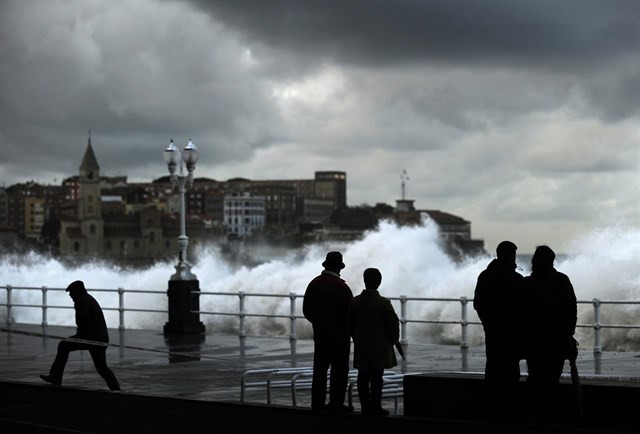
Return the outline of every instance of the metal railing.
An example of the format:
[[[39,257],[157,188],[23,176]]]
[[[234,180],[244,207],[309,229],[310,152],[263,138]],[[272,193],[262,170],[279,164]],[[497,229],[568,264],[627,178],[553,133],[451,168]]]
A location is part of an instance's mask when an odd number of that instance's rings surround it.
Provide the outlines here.
[[[66,288],[53,288],[45,286],[37,287],[24,287],[18,286],[6,285],[0,287],[0,289],[4,289],[6,294],[6,302],[0,304],[6,308],[6,324],[10,325],[14,322],[13,313],[13,308],[35,308],[41,310],[41,325],[45,328],[48,324],[48,310],[53,309],[73,309],[73,305],[48,305],[48,294],[51,292],[64,292]],[[115,289],[90,288],[89,292],[118,293],[118,306],[101,306],[103,311],[117,311],[119,315],[119,321],[118,330],[125,330],[125,312],[154,313],[168,314],[168,309],[149,309],[125,307],[125,293],[148,294],[157,294],[166,295],[166,291],[161,291],[130,289],[119,288]],[[41,304],[13,303],[13,291],[41,291]]]
[[[266,390],[266,403],[270,406],[273,402],[273,390],[278,389],[290,389],[292,406],[297,407],[299,403],[298,391],[311,391],[313,371],[313,367],[299,367],[295,368],[271,368],[247,370],[241,375],[240,402],[246,402],[248,389]],[[383,379],[382,400],[394,399],[394,414],[398,414],[399,406],[399,399],[403,398],[403,375],[387,369],[383,373]],[[357,370],[350,370],[348,374],[347,398],[349,406],[353,406],[354,398],[358,396],[357,383]],[[329,385],[331,370],[328,371],[327,386]],[[249,377],[258,377],[249,382]]]
[[[464,349],[468,348],[468,326],[481,326],[480,321],[470,321],[468,315],[468,305],[474,300],[468,297],[450,298],[420,297],[403,296],[387,298],[399,303],[400,343],[406,346],[409,342],[408,324],[460,325],[460,347]],[[258,318],[287,319],[289,324],[289,339],[294,342],[298,340],[297,321],[305,318],[299,312],[298,300],[304,295],[294,293],[284,294],[233,292],[194,291],[194,293],[204,296],[230,297],[237,299],[237,311],[211,311],[201,310],[193,312],[201,315],[234,317],[238,319],[238,336],[247,337],[247,318]],[[6,302],[0,303],[0,307],[6,307],[6,321],[8,326],[13,323],[13,312],[15,308],[41,309],[41,326],[48,326],[47,314],[49,309],[73,309],[70,305],[65,306],[48,304],[48,294],[53,291],[64,291],[64,288],[34,287],[24,287],[5,285],[0,288],[5,290]],[[576,324],[580,328],[593,328],[594,342],[593,351],[598,356],[602,351],[602,329],[640,329],[640,324],[610,324],[601,322],[601,309],[603,305],[640,305],[640,300],[604,300],[596,298],[592,300],[578,300],[578,304],[593,306],[593,323]],[[422,303],[460,303],[460,319],[443,320],[435,319],[417,319],[408,317],[408,304],[417,302]],[[90,292],[109,292],[118,294],[118,306],[103,306],[104,311],[117,311],[119,315],[118,329],[125,330],[125,312],[169,314],[167,309],[149,309],[126,307],[126,294],[166,294],[166,291],[160,291],[117,288],[118,289],[89,289]],[[275,314],[248,310],[246,306],[248,298],[260,298],[289,299],[288,313]],[[41,304],[13,303],[14,291],[41,291]]]

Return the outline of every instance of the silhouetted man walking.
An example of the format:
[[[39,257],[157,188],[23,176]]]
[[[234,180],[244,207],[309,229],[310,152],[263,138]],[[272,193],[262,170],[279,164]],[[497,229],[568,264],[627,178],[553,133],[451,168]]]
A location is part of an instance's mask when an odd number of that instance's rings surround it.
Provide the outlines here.
[[[503,241],[496,248],[497,256],[478,277],[474,297],[473,305],[483,325],[485,336],[486,356],[485,377],[489,394],[487,405],[487,418],[489,422],[502,421],[512,416],[515,393],[520,376],[519,363],[521,356],[518,312],[521,308],[520,303],[521,284],[523,276],[516,271],[516,253],[517,247],[513,242]]]
[[[391,302],[386,298],[380,295],[378,289],[382,279],[380,271],[374,268],[368,268],[363,273],[365,288],[361,294],[355,297],[351,303],[348,313],[348,326],[354,341],[354,366],[358,371],[357,381],[359,397],[363,414],[372,415],[388,415],[388,411],[381,407],[384,368],[392,368],[398,364],[393,347],[399,342],[399,321]]]
[[[346,326],[347,312],[353,296],[352,292],[344,280],[340,278],[340,272],[345,266],[340,252],[329,252],[323,264],[324,271],[310,282],[305,293],[303,303],[303,313],[306,319],[310,321],[313,327],[314,353],[311,406],[314,411],[323,411],[325,407],[327,371],[331,366],[329,398],[328,410],[334,412],[354,411],[352,407],[345,406],[344,402],[348,378],[349,365],[350,337]]]
[[[523,338],[527,341],[527,352],[526,356],[528,371],[527,386],[530,397],[531,415],[534,422],[541,423],[552,422],[558,415],[557,389],[565,360],[575,355],[576,348],[573,341],[577,319],[577,306],[575,292],[568,276],[557,271],[554,267],[555,254],[549,246],[538,246],[532,259],[532,274],[524,279],[524,295],[527,301],[524,319],[528,331]]]
[[[98,303],[86,290],[82,281],[75,281],[68,286],[66,290],[74,302],[75,315],[77,328],[77,333],[70,338],[100,342],[106,344],[110,341],[104,315]],[[106,365],[106,345],[90,344],[64,340],[59,343],[56,357],[48,375],[39,375],[45,381],[57,385],[61,385],[65,366],[70,352],[80,350],[88,350],[91,356],[97,371],[104,378],[110,390],[120,390],[120,386],[113,372]]]

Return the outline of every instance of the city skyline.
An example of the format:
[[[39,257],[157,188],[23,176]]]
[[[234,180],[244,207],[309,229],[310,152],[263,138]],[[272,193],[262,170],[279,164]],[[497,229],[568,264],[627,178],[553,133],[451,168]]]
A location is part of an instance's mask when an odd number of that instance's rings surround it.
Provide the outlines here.
[[[347,198],[349,205],[391,203],[401,197],[401,175],[407,170],[406,194],[420,208],[438,209],[463,216],[473,223],[473,237],[485,239],[489,253],[501,239],[513,239],[525,253],[546,242],[560,252],[571,250],[570,240],[606,226],[640,227],[640,143],[639,139],[640,63],[640,3],[632,1],[450,2],[414,1],[384,2],[258,2],[144,1],[111,3],[98,1],[40,2],[26,0],[0,2],[0,105],[2,109],[0,186],[32,180],[48,184],[76,174],[90,128],[94,148],[104,176],[127,176],[131,182],[153,180],[167,174],[161,154],[172,137],[181,148],[191,137],[200,149],[196,178],[302,179],[319,170],[347,171],[349,178]]]

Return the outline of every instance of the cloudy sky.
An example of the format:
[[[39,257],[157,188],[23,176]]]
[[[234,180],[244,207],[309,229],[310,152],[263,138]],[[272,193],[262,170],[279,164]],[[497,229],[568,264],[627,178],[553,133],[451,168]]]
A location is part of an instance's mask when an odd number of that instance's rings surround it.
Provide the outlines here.
[[[91,128],[93,146],[104,175],[127,175],[131,181],[148,181],[166,173],[161,153],[172,136],[181,146],[191,137],[202,152],[195,174],[218,179],[241,176],[254,179],[312,178],[315,170],[342,170],[348,172],[348,204],[394,203],[400,195],[400,174],[408,171],[407,194],[422,209],[439,209],[470,219],[474,237],[484,238],[489,251],[505,237],[514,240],[525,253],[541,242],[566,251],[572,239],[608,225],[640,228],[640,1],[580,1],[276,1],[0,1],[0,186],[28,180],[52,183],[77,173]]]

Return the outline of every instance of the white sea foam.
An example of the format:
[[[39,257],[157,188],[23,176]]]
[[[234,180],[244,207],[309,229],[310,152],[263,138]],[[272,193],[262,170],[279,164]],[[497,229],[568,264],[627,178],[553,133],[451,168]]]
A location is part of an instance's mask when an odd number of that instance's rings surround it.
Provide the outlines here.
[[[386,296],[472,298],[477,276],[491,260],[491,256],[470,257],[461,263],[454,263],[440,247],[435,223],[427,220],[419,227],[399,227],[386,221],[359,240],[339,246],[347,266],[341,274],[356,295],[362,290],[362,271],[369,266],[379,268],[384,276],[380,291]],[[557,261],[556,268],[569,276],[573,282],[578,299],[640,300],[640,230],[625,228],[610,228],[593,232],[575,240],[567,257]],[[200,260],[193,268],[203,291],[228,293],[242,291],[248,294],[303,294],[308,282],[321,271],[321,264],[328,249],[337,248],[329,245],[312,245],[303,249],[276,255],[270,260],[256,267],[235,267],[227,263],[216,246],[203,247],[198,256]],[[63,288],[76,279],[82,280],[104,307],[118,307],[118,294],[93,291],[99,288],[118,288],[166,291],[168,277],[173,273],[172,263],[158,263],[145,270],[123,270],[100,262],[74,267],[66,266],[56,260],[33,253],[19,256],[4,254],[0,266],[1,284],[15,286]],[[409,301],[407,305],[407,318],[418,320],[460,321],[460,302]],[[460,325],[430,325],[410,323],[408,329],[410,342],[435,342],[458,343],[460,338]],[[602,336],[606,349],[640,350],[640,330],[605,330]],[[600,322],[611,324],[640,324],[640,306],[604,305]],[[247,297],[246,308],[249,313],[289,314],[290,298]],[[249,334],[287,335],[289,331],[288,319],[248,318],[247,325]],[[167,310],[166,294],[143,294],[125,293],[125,308]],[[128,312],[125,317],[126,328],[160,329],[166,320],[166,314]],[[238,296],[202,295],[200,310],[214,312],[238,312]],[[202,315],[208,331],[238,332],[238,317]],[[12,314],[16,322],[40,323],[41,309],[15,307]],[[63,309],[49,309],[46,316],[49,324],[73,325],[73,312]],[[40,304],[43,298],[40,291],[13,290],[12,303]],[[72,303],[64,291],[48,291],[48,304],[71,307]],[[580,304],[579,323],[593,323],[593,306]],[[577,334],[585,349],[593,344],[593,329],[580,328]],[[469,341],[471,345],[481,344],[483,337],[481,326],[469,326]],[[304,319],[296,322],[298,336],[305,339],[311,336],[309,325]],[[108,311],[107,320],[110,327],[118,327],[118,312]],[[470,303],[468,309],[470,322],[478,320]],[[6,320],[6,309],[0,309],[0,321]],[[6,291],[0,291],[0,300],[6,304]],[[525,275],[529,273],[529,264],[521,264]],[[299,315],[302,299],[296,299]],[[399,302],[394,303],[399,314]]]

